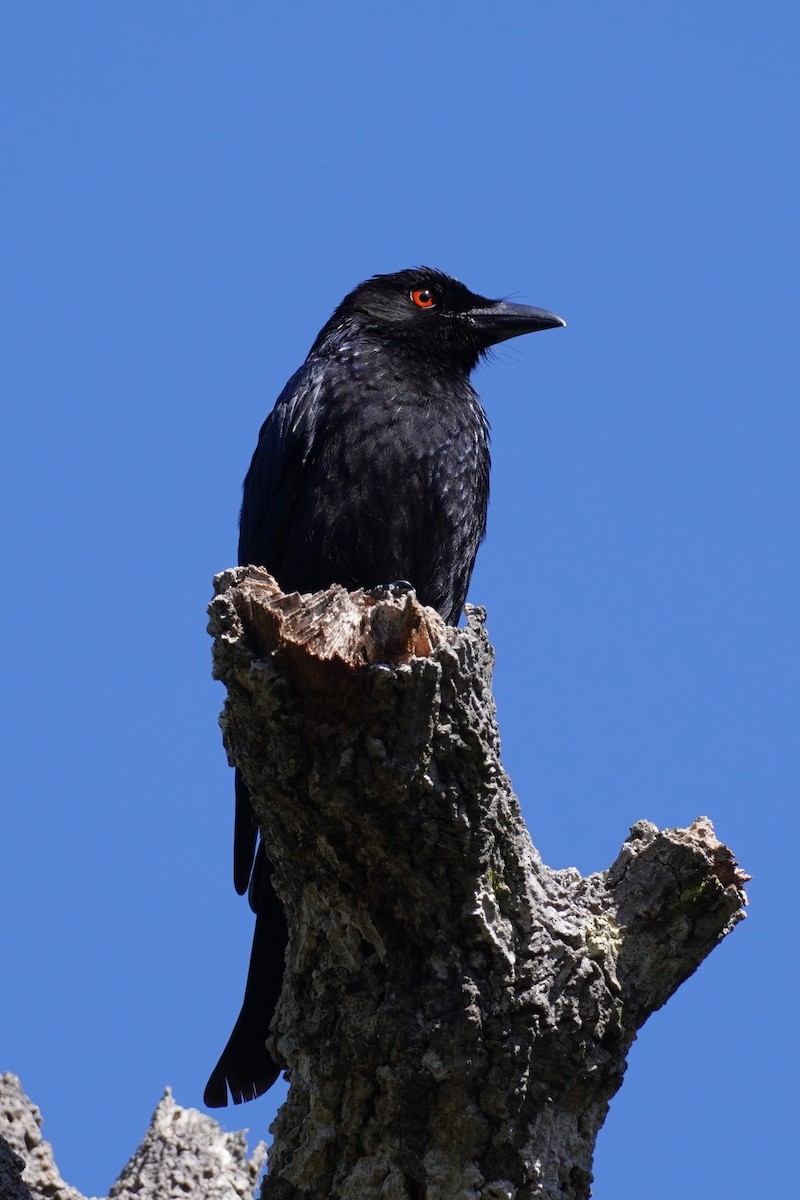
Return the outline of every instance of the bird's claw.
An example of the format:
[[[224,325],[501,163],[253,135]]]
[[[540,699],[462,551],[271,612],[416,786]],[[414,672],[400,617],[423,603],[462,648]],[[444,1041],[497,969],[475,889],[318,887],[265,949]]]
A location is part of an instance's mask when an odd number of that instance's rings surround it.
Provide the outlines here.
[[[378,600],[395,599],[411,594],[415,594],[415,588],[408,580],[398,580],[388,584],[383,584],[372,587],[368,590],[368,594]]]

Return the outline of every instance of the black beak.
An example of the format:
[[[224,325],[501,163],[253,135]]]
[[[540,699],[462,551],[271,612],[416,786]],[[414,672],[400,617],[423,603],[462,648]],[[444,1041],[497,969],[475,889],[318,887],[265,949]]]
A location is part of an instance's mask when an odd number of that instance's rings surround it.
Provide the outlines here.
[[[470,310],[463,315],[476,329],[487,346],[524,334],[541,330],[566,326],[566,322],[560,317],[548,311],[529,306],[514,304],[499,300]]]

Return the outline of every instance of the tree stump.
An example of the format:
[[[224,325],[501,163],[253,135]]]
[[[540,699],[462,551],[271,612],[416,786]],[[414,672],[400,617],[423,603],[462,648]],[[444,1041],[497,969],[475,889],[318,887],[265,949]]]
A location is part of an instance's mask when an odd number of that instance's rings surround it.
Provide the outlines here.
[[[291,1093],[277,1118],[262,1197],[273,1200],[579,1200],[590,1195],[592,1151],[637,1030],[743,916],[745,876],[702,816],[689,829],[660,831],[646,820],[636,823],[610,868],[591,876],[546,867],[533,846],[501,760],[491,684],[493,657],[481,609],[468,609],[468,627],[453,629],[411,595],[389,600],[335,587],[311,596],[284,595],[265,570],[249,566],[220,574],[210,611],[216,675],[229,690],[221,722],[229,760],[244,772],[291,930],[283,990],[270,1035],[270,1051],[288,1072]]]

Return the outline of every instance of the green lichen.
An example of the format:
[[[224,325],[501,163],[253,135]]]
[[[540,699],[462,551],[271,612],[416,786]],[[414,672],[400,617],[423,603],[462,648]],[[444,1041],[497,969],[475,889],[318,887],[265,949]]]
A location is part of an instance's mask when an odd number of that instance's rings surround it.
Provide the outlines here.
[[[510,890],[498,870],[490,866],[487,871],[487,879],[492,892],[498,900],[508,896],[510,894]]]
[[[584,935],[588,957],[595,959],[603,959],[610,957],[616,959],[622,943],[623,928],[608,913],[596,918],[586,926]]]
[[[680,894],[673,899],[669,906],[670,915],[680,914],[691,915],[698,909],[707,907],[710,896],[719,886],[715,878],[705,878],[698,883],[685,888]]]

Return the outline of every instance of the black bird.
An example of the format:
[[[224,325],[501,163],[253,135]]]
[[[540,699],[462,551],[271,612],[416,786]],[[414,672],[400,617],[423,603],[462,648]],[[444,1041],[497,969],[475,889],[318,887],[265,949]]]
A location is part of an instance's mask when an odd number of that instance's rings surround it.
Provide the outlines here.
[[[540,309],[484,298],[438,270],[419,268],[373,277],[348,294],[319,333],[304,364],[288,382],[263,426],[244,486],[240,522],[239,563],[266,566],[285,592],[313,592],[337,583],[351,589],[413,588],[420,602],[436,609],[448,623],[457,623],[464,604],[476,554],[485,532],[490,466],[488,421],[468,376],[493,344],[526,333],[565,325],[561,318]],[[271,886],[271,867],[258,838],[246,786],[237,771],[233,880],[240,895],[249,889],[256,925],[243,1006],[229,1041],[207,1084],[204,1100],[210,1108],[226,1105],[228,1087],[236,1104],[257,1097],[270,1087],[280,1071],[264,1046],[281,987],[287,932],[283,910]]]

